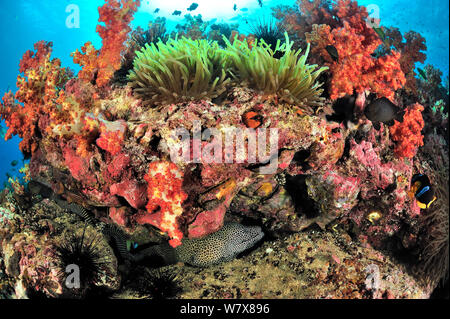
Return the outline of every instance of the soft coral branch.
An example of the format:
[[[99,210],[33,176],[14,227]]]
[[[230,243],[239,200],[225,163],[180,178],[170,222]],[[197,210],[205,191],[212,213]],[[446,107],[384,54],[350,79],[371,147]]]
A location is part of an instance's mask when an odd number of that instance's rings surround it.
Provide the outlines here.
[[[74,62],[82,66],[80,73],[80,78],[90,82],[95,80],[97,85],[101,87],[109,83],[115,72],[120,69],[121,65],[122,53],[126,49],[125,45],[128,35],[131,30],[129,23],[133,20],[133,16],[140,5],[140,0],[105,0],[105,4],[99,8],[99,21],[105,25],[97,24],[97,31],[102,39],[102,48],[97,51],[89,41],[83,47],[81,52],[77,50],[72,54]]]
[[[396,121],[395,122],[394,126],[390,127],[390,132],[393,141],[397,142],[394,152],[397,157],[404,157],[411,158],[417,153],[417,148],[423,145],[423,137],[421,133],[424,126],[424,122],[422,116],[423,106],[417,103],[407,108],[402,124]]]
[[[382,43],[373,30],[367,27],[363,19],[365,15],[360,15],[359,18],[353,17],[349,21],[343,20],[343,27],[333,28],[325,24],[313,26],[313,31],[306,34],[307,41],[314,45],[311,51],[321,55],[329,67],[331,75],[330,86],[330,95],[331,99],[335,99],[345,96],[346,94],[361,93],[368,90],[381,96],[385,96],[392,99],[395,91],[403,86],[406,80],[399,63],[400,53],[392,50],[391,54],[376,58],[371,55]],[[330,45],[334,46],[338,53],[338,61],[333,61],[325,48]]]

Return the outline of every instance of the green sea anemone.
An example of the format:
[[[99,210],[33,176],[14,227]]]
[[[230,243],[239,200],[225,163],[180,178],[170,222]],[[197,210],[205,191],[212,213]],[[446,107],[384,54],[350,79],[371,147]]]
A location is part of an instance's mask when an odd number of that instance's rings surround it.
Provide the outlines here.
[[[328,68],[324,67],[317,69],[317,65],[309,65],[305,63],[309,52],[309,45],[304,55],[300,56],[301,50],[296,51],[292,49],[293,43],[289,41],[287,33],[285,33],[285,41],[282,45],[279,39],[274,49],[262,39],[256,40],[251,47],[246,40],[242,41],[236,37],[232,44],[226,39],[227,46],[224,51],[230,61],[230,69],[235,80],[242,82],[247,82],[249,86],[262,92],[267,95],[276,94],[281,99],[289,103],[305,103],[312,106],[320,104],[321,100],[320,95],[323,90],[319,88],[323,85],[316,81],[321,72]],[[283,54],[278,60],[274,55],[278,52],[282,52]]]
[[[141,51],[136,53],[137,57],[134,61],[134,68],[129,75],[130,84],[137,96],[142,99],[145,105],[153,105],[163,103],[172,103],[216,97],[225,91],[226,85],[229,81],[224,63],[225,57],[217,42],[202,39],[194,40],[184,37],[180,39],[170,39],[164,44],[161,40],[156,44],[146,44]]]

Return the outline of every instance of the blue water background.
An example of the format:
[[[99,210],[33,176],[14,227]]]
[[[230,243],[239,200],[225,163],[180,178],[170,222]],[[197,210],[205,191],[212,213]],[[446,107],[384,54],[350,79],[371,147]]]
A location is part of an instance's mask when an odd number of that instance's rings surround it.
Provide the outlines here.
[[[81,47],[87,41],[91,41],[97,49],[101,47],[101,40],[95,30],[98,18],[97,8],[103,4],[104,0],[20,0],[0,0],[0,10],[1,14],[0,25],[0,41],[3,45],[0,54],[1,73],[0,86],[1,97],[9,88],[15,92],[20,59],[25,51],[32,49],[35,42],[44,40],[53,42],[53,57],[58,57],[63,65],[78,71],[79,67],[73,63],[70,53]],[[418,32],[426,38],[428,50],[426,64],[431,64],[443,71],[444,78],[448,75],[449,49],[449,2],[445,0],[360,0],[359,5],[377,4],[380,9],[381,24],[385,26],[397,26],[402,33],[412,30]],[[201,14],[205,20],[216,18],[218,22],[240,23],[242,33],[249,31],[245,20],[252,22],[255,18],[268,17],[271,12],[270,8],[279,4],[294,5],[296,0],[263,0],[263,7],[258,6],[258,0],[193,0],[200,5],[192,14]],[[140,10],[136,14],[132,25],[145,27],[149,20],[161,16],[167,17],[169,29],[181,22],[192,0],[151,0],[142,2]],[[22,156],[18,146],[20,140],[17,136],[6,142],[0,138],[0,190],[7,179],[7,173],[13,176],[19,176],[18,170],[23,165]],[[80,28],[67,28],[66,23],[67,16],[66,9],[69,4],[76,4],[80,10]],[[182,11],[181,16],[172,16],[174,10]],[[15,159],[20,163],[15,167],[10,164]],[[160,12],[153,14],[155,8],[160,8]],[[237,4],[237,11],[233,10],[233,4]],[[4,121],[0,126],[5,127]],[[220,13],[216,12],[220,6]],[[419,68],[424,66],[418,63]]]

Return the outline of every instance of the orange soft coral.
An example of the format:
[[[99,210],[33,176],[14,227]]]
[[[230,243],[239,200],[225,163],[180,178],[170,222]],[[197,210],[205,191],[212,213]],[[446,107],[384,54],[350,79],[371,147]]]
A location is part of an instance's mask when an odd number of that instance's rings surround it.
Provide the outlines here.
[[[17,134],[23,139],[19,145],[21,151],[27,154],[34,153],[38,146],[37,141],[38,132],[46,127],[46,122],[44,118],[51,118],[54,114],[58,112],[57,102],[60,92],[64,86],[71,74],[67,69],[61,67],[61,63],[59,59],[50,60],[50,56],[52,51],[52,43],[47,43],[42,41],[35,44],[36,53],[28,51],[24,54],[20,64],[20,71],[24,74],[17,77],[17,84],[18,90],[13,98],[12,93],[5,94],[0,112],[1,118],[5,120],[9,128],[5,138],[8,139]],[[14,98],[19,102],[15,103]]]
[[[368,15],[366,9],[358,6],[356,2],[348,0],[341,0],[334,6],[333,10],[341,23],[342,27],[333,27],[327,24],[313,25],[312,32],[306,34],[307,41],[313,44],[311,52],[320,54],[329,68],[331,73],[330,88],[330,96],[332,100],[345,96],[346,94],[361,93],[367,90],[390,99],[394,98],[394,91],[402,87],[406,80],[399,63],[400,53],[394,51],[389,55],[376,58],[371,55],[382,43],[373,29],[367,26],[365,20]],[[329,45],[333,45],[338,52],[339,60],[334,62],[325,48]]]
[[[100,136],[96,141],[97,145],[104,150],[108,151],[112,155],[117,155],[122,149],[123,141],[124,143],[125,134],[127,126],[126,122],[122,120],[114,122],[110,122],[103,120],[100,126],[100,130],[101,134]]]
[[[102,39],[102,48],[97,51],[89,41],[82,47],[82,51],[76,50],[72,55],[74,59],[74,63],[81,65],[82,69],[79,74],[79,78],[89,82],[96,80],[96,84],[101,87],[107,84],[113,76],[115,71],[119,70],[121,66],[122,52],[126,49],[125,44],[128,34],[131,30],[129,23],[133,20],[133,16],[140,4],[140,0],[105,0],[105,4],[99,8],[99,21],[106,25],[97,25],[97,31]]]
[[[182,215],[183,211],[182,204],[187,198],[187,194],[182,190],[183,174],[173,162],[157,161],[149,164],[149,172],[144,178],[148,184],[148,197],[147,212],[144,214],[140,214],[136,217],[136,221],[141,224],[149,223],[163,231],[168,233],[170,239],[169,243],[174,247],[180,245],[183,234],[179,227],[177,219]]]
[[[402,124],[396,121],[395,123],[390,129],[390,133],[393,141],[397,142],[394,151],[395,155],[399,158],[405,157],[408,158],[412,158],[416,154],[417,148],[423,145],[423,136],[421,135],[421,131],[424,127],[424,123],[422,115],[424,108],[421,104],[416,103],[407,108]]]
[[[91,42],[86,42],[84,46],[81,49],[81,53],[78,49],[74,52],[71,55],[75,64],[82,66],[82,70],[78,74],[78,78],[86,82],[90,82],[93,81],[98,70],[97,60],[99,51],[95,49]]]

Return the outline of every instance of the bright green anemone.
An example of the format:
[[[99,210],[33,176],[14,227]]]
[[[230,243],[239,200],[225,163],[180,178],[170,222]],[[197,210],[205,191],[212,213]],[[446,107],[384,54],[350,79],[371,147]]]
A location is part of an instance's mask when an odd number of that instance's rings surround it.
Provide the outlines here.
[[[305,54],[300,57],[301,49],[296,51],[292,50],[293,44],[285,32],[285,37],[286,41],[282,44],[278,41],[274,50],[261,39],[254,42],[251,49],[247,41],[241,41],[236,38],[232,44],[226,39],[227,46],[225,53],[231,61],[231,71],[235,80],[244,81],[248,82],[249,86],[267,94],[275,94],[281,99],[291,103],[306,103],[309,105],[316,105],[320,103],[320,96],[323,90],[319,88],[323,85],[316,81],[321,72],[327,69],[327,67],[316,69],[318,65],[309,65],[305,63],[309,52],[309,43]],[[275,54],[280,55],[282,55],[279,59],[274,57]]]
[[[194,40],[186,38],[168,40],[166,43],[160,42],[146,46],[138,53],[134,63],[134,69],[130,72],[129,79],[136,95],[143,100],[145,105],[152,105],[164,103],[172,103],[216,97],[223,93],[232,79],[237,84],[245,83],[249,86],[267,95],[275,94],[281,99],[289,103],[305,103],[309,105],[316,105],[320,103],[321,85],[316,80],[325,67],[317,69],[317,65],[307,65],[306,61],[309,50],[309,45],[304,55],[300,56],[301,50],[292,51],[293,44],[285,33],[286,40],[282,45],[279,40],[276,47],[273,51],[263,40],[255,41],[251,47],[248,42],[235,38],[232,44],[224,37],[226,48],[222,49],[216,41],[201,40]],[[282,56],[278,59],[273,56],[281,52]]]
[[[171,103],[207,98],[213,98],[226,91],[226,85],[230,80],[224,67],[224,55],[217,42],[200,39],[195,41],[184,37],[180,39],[170,39],[164,44],[161,40],[156,44],[146,45],[141,51],[136,53],[137,57],[134,62],[134,68],[129,75],[129,79],[136,94],[143,100],[146,105],[150,104]]]

